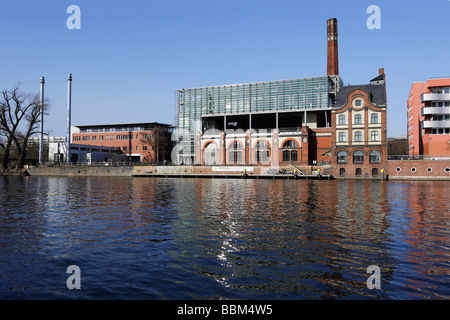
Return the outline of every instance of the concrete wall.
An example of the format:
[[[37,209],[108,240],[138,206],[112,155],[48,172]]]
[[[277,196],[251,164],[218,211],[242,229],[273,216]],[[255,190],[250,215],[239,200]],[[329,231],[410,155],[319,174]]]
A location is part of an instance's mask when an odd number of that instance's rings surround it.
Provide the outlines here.
[[[27,169],[28,173],[32,176],[131,176],[133,173],[133,167],[121,167],[99,166],[64,166],[58,167],[31,167]]]

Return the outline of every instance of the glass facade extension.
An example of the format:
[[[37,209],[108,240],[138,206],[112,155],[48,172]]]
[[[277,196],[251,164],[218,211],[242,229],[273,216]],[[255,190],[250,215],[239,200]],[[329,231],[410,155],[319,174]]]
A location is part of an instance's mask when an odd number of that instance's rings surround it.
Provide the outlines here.
[[[239,84],[176,90],[176,117],[175,121],[178,135],[176,152],[180,156],[188,158],[194,156],[194,149],[195,137],[198,133],[202,134],[207,129],[216,128],[215,123],[221,116],[225,117],[275,113],[283,113],[326,110],[332,107],[332,98],[342,85],[342,81],[339,76],[321,77]],[[208,117],[212,120],[215,116],[215,120],[205,121]],[[179,143],[183,139],[183,143]]]

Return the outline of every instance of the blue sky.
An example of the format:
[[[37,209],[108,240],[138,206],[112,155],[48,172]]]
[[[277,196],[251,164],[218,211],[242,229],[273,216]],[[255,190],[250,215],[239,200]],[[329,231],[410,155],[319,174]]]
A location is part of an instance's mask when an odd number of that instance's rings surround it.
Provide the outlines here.
[[[406,101],[412,82],[424,81],[432,77],[450,77],[450,36],[450,0],[412,1],[373,1],[233,0],[129,0],[125,1],[103,0],[42,0],[38,1],[2,0],[0,10],[0,89],[11,88],[21,81],[24,91],[39,92],[39,82],[41,75],[46,78],[45,94],[51,101],[50,115],[45,118],[45,129],[53,135],[65,135],[67,120],[67,73],[73,74],[72,95],[72,125],[117,123],[150,122],[174,123],[175,89],[321,76],[326,74],[326,19],[334,17],[338,19],[339,72],[346,84],[363,84],[378,75],[378,68],[384,67],[387,78],[388,112],[388,136],[406,135]],[[378,5],[381,11],[381,29],[368,30],[366,22],[370,15],[366,11],[370,5]],[[71,4],[81,8],[81,29],[68,30],[66,22],[70,15],[66,11]]]

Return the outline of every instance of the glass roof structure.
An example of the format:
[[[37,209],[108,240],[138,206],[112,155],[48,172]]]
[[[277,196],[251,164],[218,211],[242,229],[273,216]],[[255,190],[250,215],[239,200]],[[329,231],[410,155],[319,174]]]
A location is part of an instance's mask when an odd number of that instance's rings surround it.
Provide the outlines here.
[[[209,117],[271,113],[281,113],[328,110],[332,108],[332,99],[343,84],[340,76],[325,76],[319,77],[250,83],[183,89],[176,90],[176,117],[175,121],[178,135],[190,140],[191,148],[184,141],[183,148],[178,148],[177,152],[186,156],[194,156],[194,140],[197,133],[203,134],[203,119]]]

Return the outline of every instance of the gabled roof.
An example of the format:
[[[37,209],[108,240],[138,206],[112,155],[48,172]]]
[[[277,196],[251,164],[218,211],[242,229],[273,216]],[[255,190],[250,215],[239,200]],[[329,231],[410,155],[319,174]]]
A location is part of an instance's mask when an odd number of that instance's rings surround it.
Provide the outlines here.
[[[339,91],[334,101],[334,108],[339,109],[343,107],[347,104],[348,96],[352,91],[359,89],[363,90],[369,94],[370,102],[375,105],[380,106],[386,106],[385,84],[383,83],[381,84],[375,84],[353,85],[343,86]],[[372,81],[376,79],[375,77]]]
[[[385,80],[384,79],[384,74],[382,74],[378,76],[371,80],[370,82],[377,81]]]

